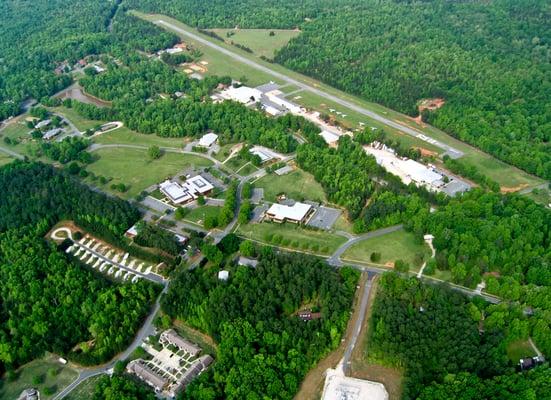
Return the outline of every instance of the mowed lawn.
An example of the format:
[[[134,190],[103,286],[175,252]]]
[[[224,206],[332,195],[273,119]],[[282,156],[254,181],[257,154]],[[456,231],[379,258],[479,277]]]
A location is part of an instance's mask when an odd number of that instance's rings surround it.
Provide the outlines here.
[[[24,115],[13,121],[0,131],[0,146],[15,152],[25,154],[27,145],[34,142],[30,134],[31,130],[26,125],[25,116],[29,115],[24,113]],[[9,138],[12,142],[18,144],[9,144],[5,143],[5,138]]]
[[[0,153],[0,166],[2,166],[9,163],[14,160],[14,159],[1,152]]]
[[[538,355],[536,353],[530,344],[528,340],[523,339],[519,339],[508,344],[506,349],[508,358],[515,364],[522,358],[531,357]]]
[[[182,148],[184,143],[184,138],[168,138],[160,137],[154,134],[144,134],[133,131],[124,126],[118,129],[93,137],[93,142],[101,144],[123,144],[147,146],[156,145],[160,147],[167,147]]]
[[[400,230],[386,235],[364,240],[350,247],[342,256],[343,260],[371,263],[370,258],[372,252],[377,252],[381,253],[381,259],[378,264],[387,264],[393,263],[397,260],[400,259],[408,263],[413,270],[417,270],[420,265],[415,263],[415,254],[423,254],[425,261],[430,255],[430,248],[425,244],[419,244],[415,243],[413,234],[402,230]]]
[[[204,226],[205,218],[210,217],[216,217],[220,214],[221,207],[217,206],[205,205],[190,210],[189,213],[182,219],[185,221],[197,224],[197,225]]]
[[[35,388],[39,390],[41,395],[41,399],[51,399],[60,391],[71,383],[78,376],[77,372],[68,366],[64,366],[57,361],[55,357],[49,355],[41,359],[35,360],[23,366],[17,370],[15,381],[7,381],[4,376],[1,381],[0,390],[0,399],[17,399],[23,390],[27,388]],[[54,391],[53,395],[46,396],[44,391],[47,387]],[[34,384],[33,377],[39,377],[42,383]]]
[[[280,224],[264,222],[265,223],[254,223],[240,226],[237,233],[247,238],[264,243],[276,245],[283,248],[292,249],[300,251],[323,255],[330,255],[347,240],[344,237],[324,231],[319,231],[307,229],[291,223]]]
[[[269,58],[273,58],[277,50],[283,47],[293,38],[299,35],[301,31],[295,30],[263,29],[210,29],[210,31],[215,33],[228,42],[234,41],[233,42],[247,47],[252,50],[255,55]],[[270,36],[270,32],[274,32],[274,36]],[[231,36],[226,36],[229,32]]]
[[[92,184],[99,185],[102,189],[116,194],[123,198],[129,198],[134,197],[149,186],[156,184],[186,168],[193,167],[204,167],[212,165],[212,162],[202,157],[193,155],[166,152],[158,160],[149,160],[146,150],[123,148],[103,148],[92,153],[99,158],[86,169],[98,176],[102,176],[113,179],[102,187],[98,180]],[[128,190],[122,193],[111,190],[111,185],[120,183],[130,186]]]
[[[56,113],[62,115],[74,124],[78,130],[82,131],[86,131],[87,129],[91,129],[99,125],[103,124],[108,121],[102,121],[86,119],[79,114],[74,109],[61,106],[59,107],[54,107],[49,110]]]
[[[63,399],[67,400],[92,400],[93,396],[96,385],[102,377],[104,375],[97,375],[99,376],[94,376],[87,379],[81,383],[75,388]]]
[[[298,201],[307,200],[322,202],[326,202],[326,197],[322,187],[314,178],[312,175],[304,171],[298,169],[290,173],[280,176],[274,173],[265,176],[254,183],[254,187],[264,189],[264,198],[266,201],[275,202],[277,195],[284,193],[288,197]]]

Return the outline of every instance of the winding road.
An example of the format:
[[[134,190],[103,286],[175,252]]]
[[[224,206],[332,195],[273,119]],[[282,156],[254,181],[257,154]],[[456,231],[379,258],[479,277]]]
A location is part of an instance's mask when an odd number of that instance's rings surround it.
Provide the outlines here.
[[[417,137],[423,133],[421,132],[392,120],[365,108],[302,82],[236,53],[208,40],[197,34],[190,32],[164,20],[158,19],[151,22],[155,24],[163,26],[184,36],[188,37],[225,55],[231,58],[274,77],[280,80],[293,85],[359,113],[411,136]],[[464,153],[442,142],[432,139],[431,144],[444,150],[452,158],[458,158],[463,157]]]

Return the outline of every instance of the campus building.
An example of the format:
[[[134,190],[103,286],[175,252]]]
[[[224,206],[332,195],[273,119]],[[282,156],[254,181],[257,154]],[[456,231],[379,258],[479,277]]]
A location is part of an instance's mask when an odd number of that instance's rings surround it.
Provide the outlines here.
[[[174,330],[170,329],[163,332],[160,337],[159,342],[164,345],[168,345],[168,344],[176,346],[179,349],[188,353],[194,357],[198,355],[201,351],[201,348],[184,339],[177,334]]]
[[[164,390],[168,383],[167,379],[161,376],[154,371],[147,365],[140,360],[136,360],[130,362],[127,367],[128,372],[134,373],[136,375],[145,382],[151,386],[156,390],[154,391],[160,392]]]
[[[305,223],[312,214],[314,209],[311,205],[297,202],[291,206],[280,204],[274,204],[267,210],[265,214],[265,218],[273,222],[282,223],[287,221],[298,224]]]
[[[208,180],[200,175],[196,175],[196,176],[188,178],[184,184],[180,185],[179,183],[168,180],[162,182],[159,186],[160,191],[169,198],[172,203],[177,204],[183,204],[194,200],[200,196],[205,196],[211,193],[214,187]]]
[[[198,143],[198,146],[206,148],[210,148],[217,140],[218,139],[218,135],[214,133],[210,132],[202,136]]]

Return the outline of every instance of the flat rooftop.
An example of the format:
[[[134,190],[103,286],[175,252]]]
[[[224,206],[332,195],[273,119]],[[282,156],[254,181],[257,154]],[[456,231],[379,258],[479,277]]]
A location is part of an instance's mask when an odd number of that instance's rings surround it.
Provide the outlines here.
[[[321,399],[324,400],[388,400],[389,396],[383,384],[366,380],[347,377],[340,371],[332,369],[328,369],[326,373],[326,378],[323,393]]]
[[[267,214],[279,220],[283,220],[287,219],[297,221],[301,221],[308,213],[312,207],[311,205],[297,202],[293,205],[289,206],[281,204],[274,204],[268,209]]]

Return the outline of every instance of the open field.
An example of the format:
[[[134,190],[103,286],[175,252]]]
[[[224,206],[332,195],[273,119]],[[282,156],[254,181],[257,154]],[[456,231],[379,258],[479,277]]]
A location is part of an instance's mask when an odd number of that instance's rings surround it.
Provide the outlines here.
[[[184,143],[183,138],[166,138],[151,134],[143,134],[135,132],[124,126],[113,131],[102,134],[93,138],[94,143],[107,144],[122,144],[141,145],[145,146],[156,145],[160,147],[169,147],[182,148]]]
[[[101,188],[106,191],[116,194],[123,198],[127,199],[135,196],[145,189],[152,185],[160,182],[168,177],[173,175],[185,168],[194,167],[204,167],[212,165],[210,161],[204,158],[192,155],[173,153],[166,153],[156,160],[150,160],[147,155],[147,150],[132,149],[126,148],[104,148],[92,153],[100,158],[86,168],[88,171],[93,173],[98,176],[111,177],[113,179]],[[111,190],[110,185],[122,183],[130,187],[127,192],[121,193]],[[91,183],[98,185],[98,181]]]
[[[307,200],[322,202],[326,202],[326,197],[322,187],[314,178],[312,175],[299,169],[282,176],[279,176],[274,173],[265,176],[254,183],[255,187],[264,189],[264,199],[268,201],[275,202],[278,194],[285,193],[287,197],[298,201]]]
[[[21,392],[27,388],[34,388],[39,390],[41,395],[41,399],[51,399],[55,394],[68,385],[77,377],[77,372],[68,366],[61,365],[53,355],[48,355],[43,358],[35,360],[23,366],[17,370],[17,378],[13,381],[9,382],[2,378],[0,389],[0,399],[17,399]],[[49,388],[54,392],[50,395],[45,395],[44,390]],[[32,379],[36,377],[42,382],[38,384],[34,384]]]
[[[1,152],[0,153],[0,166],[2,166],[9,163],[14,160],[14,159],[5,154]]]
[[[517,364],[521,358],[532,357],[537,355],[527,339],[521,339],[512,342],[508,344],[506,349],[508,358],[510,359],[512,363]]]
[[[350,247],[342,256],[344,260],[364,262],[370,262],[370,256],[372,252],[377,252],[381,253],[381,259],[378,263],[392,265],[397,259],[401,259],[408,263],[412,270],[417,270],[420,264],[415,262],[415,254],[423,254],[426,260],[430,255],[430,250],[426,244],[420,245],[415,243],[413,234],[402,230],[401,230],[382,236],[369,239],[362,241]]]
[[[61,106],[59,107],[50,108],[50,111],[57,113],[64,116],[74,124],[78,130],[83,131],[94,128],[98,125],[101,125],[108,121],[89,120],[83,117],[74,110],[74,109]]]
[[[103,375],[97,375],[99,376],[94,376],[87,379],[81,383],[75,388],[71,391],[69,395],[64,398],[66,400],[91,400],[93,397],[95,386]]]
[[[323,231],[317,231],[308,229],[289,223],[282,224],[270,223],[251,223],[253,224],[241,225],[236,233],[255,241],[276,245],[282,248],[323,255],[330,255],[341,245],[347,240],[343,237]]]
[[[295,30],[265,29],[210,29],[209,31],[213,32],[224,39],[229,43],[232,41],[243,46],[247,47],[252,50],[255,55],[269,58],[273,58],[276,51],[284,46],[293,38],[299,35],[300,31]],[[274,36],[270,36],[270,32],[274,32]],[[227,36],[229,34],[232,36]]]
[[[12,151],[19,153],[26,154],[26,149],[28,144],[33,142],[30,134],[31,130],[26,125],[25,118],[29,115],[26,113],[12,121],[0,131],[0,146]],[[17,144],[8,144],[4,142],[6,138]]]
[[[379,382],[384,384],[387,391],[388,391],[390,400],[400,400],[402,392],[402,372],[397,369],[388,367],[373,363],[368,360],[369,349],[368,348],[368,336],[370,325],[370,320],[372,313],[372,308],[378,289],[378,276],[373,281],[371,290],[368,302],[368,306],[365,319],[361,329],[358,342],[351,356],[351,376],[357,378]]]
[[[268,63],[255,56],[235,47],[220,41],[216,41],[208,36],[199,34],[197,31],[174,19],[163,15],[147,15],[135,12],[135,15],[152,22],[165,21],[199,36],[235,53],[242,57],[252,60],[256,63],[301,82],[310,85],[358,106],[366,108],[395,121],[414,128],[430,136],[456,148],[466,153],[465,162],[475,164],[482,173],[492,177],[502,186],[509,188],[532,186],[543,181],[511,166],[507,165],[431,126],[420,126],[406,116],[395,111],[348,94],[313,79],[289,70],[281,65]],[[248,85],[254,85],[272,80],[281,83],[270,74],[247,65],[203,44],[197,44],[198,48],[205,52],[205,57],[210,58],[209,73],[221,73],[216,71],[217,68],[223,69],[223,73],[235,77],[248,76]],[[352,115],[351,111],[340,105],[339,110],[344,112],[348,115]],[[305,90],[296,94],[304,98],[308,96]],[[181,35],[188,42],[195,42],[186,36]],[[362,120],[368,119],[362,116]]]
[[[526,196],[539,203],[547,206],[547,205],[551,204],[551,191],[548,189],[534,189],[533,191],[527,194],[526,195]]]
[[[185,221],[194,223],[203,227],[205,219],[210,216],[212,217],[216,217],[219,215],[221,207],[208,205],[204,205],[190,210],[188,214],[184,218]]]

